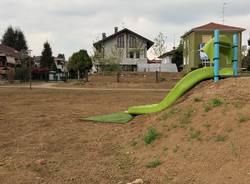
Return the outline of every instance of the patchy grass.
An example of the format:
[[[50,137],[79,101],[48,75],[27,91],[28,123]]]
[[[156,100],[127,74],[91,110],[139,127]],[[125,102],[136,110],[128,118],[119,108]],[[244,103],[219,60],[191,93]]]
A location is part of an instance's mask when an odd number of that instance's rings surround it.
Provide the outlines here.
[[[201,140],[201,136],[200,138],[201,134],[201,131],[197,130],[199,131],[195,130],[191,130],[193,131],[190,131],[190,138],[193,139]]]
[[[171,123],[171,128],[174,129],[178,127],[178,125],[173,123],[172,125]]]
[[[137,141],[133,141],[131,144],[131,146],[135,147],[138,143]]]
[[[219,106],[223,103],[221,99],[217,98],[213,99],[211,101],[212,106],[215,107]]]
[[[250,117],[245,115],[239,115],[238,122],[241,123],[245,122],[250,120]]]
[[[167,111],[162,115],[160,119],[163,120],[165,120],[172,117],[179,112],[180,112],[180,109],[176,108],[171,108],[171,109]]]
[[[207,112],[208,112],[212,109],[210,105],[208,104],[204,104],[203,107],[204,111]]]
[[[226,141],[227,137],[228,136],[222,135],[217,135],[216,138],[216,140],[214,141],[218,142],[222,142]]]
[[[173,149],[173,153],[176,153],[179,149],[179,145],[176,144]]]
[[[202,100],[202,98],[197,96],[198,97],[194,97],[193,101],[196,102],[201,102]]]
[[[207,122],[203,124],[204,127],[208,129],[211,127],[211,124],[210,124]]]
[[[158,159],[156,159],[151,161],[145,166],[148,168],[155,168],[162,164],[162,162]]]
[[[189,124],[191,122],[191,118],[195,111],[192,107],[190,107],[185,111],[184,112],[181,117],[180,120],[180,124]]]
[[[151,144],[153,142],[158,138],[160,134],[158,133],[156,129],[151,127],[152,128],[149,128],[147,133],[144,137],[144,140],[145,144]]]
[[[234,143],[232,142],[230,142],[230,148],[234,156],[238,157],[238,155],[236,147]]]

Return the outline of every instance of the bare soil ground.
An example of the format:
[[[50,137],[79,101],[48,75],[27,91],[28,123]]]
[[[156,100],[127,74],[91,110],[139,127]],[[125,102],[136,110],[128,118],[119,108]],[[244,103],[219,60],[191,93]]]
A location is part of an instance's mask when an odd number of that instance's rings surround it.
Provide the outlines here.
[[[178,101],[174,106],[160,113],[137,117],[131,122],[125,125],[105,124],[79,121],[79,116],[102,114],[124,110],[130,106],[157,102],[165,96],[165,92],[139,91],[91,91],[34,89],[33,90],[16,88],[0,88],[0,183],[84,183],[88,184],[97,183],[109,184],[126,183],[141,177],[148,184],[163,184],[167,183],[176,184],[207,184],[234,184],[238,183],[245,184],[250,183],[250,133],[250,107],[249,103],[250,97],[250,78],[224,79],[215,85],[212,81],[205,81],[191,90]],[[145,137],[151,138],[151,143],[145,144]],[[156,135],[148,134],[149,129],[156,131]]]

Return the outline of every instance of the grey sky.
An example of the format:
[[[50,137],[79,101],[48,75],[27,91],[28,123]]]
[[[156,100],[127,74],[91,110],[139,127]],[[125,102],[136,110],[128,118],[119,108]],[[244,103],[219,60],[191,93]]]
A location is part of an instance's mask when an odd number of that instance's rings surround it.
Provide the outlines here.
[[[65,53],[68,58],[72,53],[81,49],[87,49],[90,54],[92,51],[92,44],[94,40],[101,37],[102,32],[109,34],[113,33],[113,27],[118,25],[119,29],[126,27],[152,40],[160,31],[167,35],[168,49],[171,49],[175,38],[177,44],[181,35],[193,27],[212,22],[222,23],[222,3],[227,2],[225,13],[225,24],[247,28],[243,35],[243,45],[249,36],[250,26],[250,0],[186,0],[136,0],[69,0],[1,0],[0,5],[1,9],[0,14],[0,35],[1,37],[8,25],[21,28],[24,32],[29,46],[33,51],[32,53],[36,55],[40,55],[44,41],[48,40],[52,47],[54,55],[61,53]]]

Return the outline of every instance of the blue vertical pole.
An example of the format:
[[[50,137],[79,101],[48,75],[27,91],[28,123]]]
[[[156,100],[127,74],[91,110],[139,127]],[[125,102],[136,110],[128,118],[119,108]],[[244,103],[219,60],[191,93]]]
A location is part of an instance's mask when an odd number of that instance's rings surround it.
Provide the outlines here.
[[[220,31],[216,29],[215,31],[214,29],[214,82],[217,82],[219,79],[219,62],[220,58],[219,57],[219,40],[220,42],[219,37]]]
[[[233,74],[235,77],[238,76],[238,36],[239,35],[235,34],[233,36]]]

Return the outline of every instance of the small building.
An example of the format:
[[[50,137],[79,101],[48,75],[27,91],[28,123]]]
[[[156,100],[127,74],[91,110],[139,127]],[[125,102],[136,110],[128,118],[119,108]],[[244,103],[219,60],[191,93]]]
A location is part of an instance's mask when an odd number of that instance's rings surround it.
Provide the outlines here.
[[[33,70],[35,73],[40,74],[44,72],[49,73],[49,77],[48,75],[50,81],[61,81],[66,79],[66,76],[68,71],[66,66],[67,64],[67,62],[64,57],[53,57],[54,61],[54,64],[55,68],[53,67],[49,69],[41,68],[41,56],[34,56],[33,58],[34,62],[34,66],[35,68]],[[54,72],[53,70],[54,68]]]
[[[148,59],[147,58],[147,50],[155,43],[148,39],[126,28],[122,29],[123,30],[118,31],[118,27],[114,27],[114,32],[111,36],[106,36],[106,32],[102,34],[102,39],[93,44],[96,51],[100,56],[95,64],[96,70],[101,70],[103,66],[112,63],[112,59],[116,59],[116,63],[120,65],[123,71],[137,71],[138,67],[138,64],[147,64]]]
[[[16,66],[21,64],[21,53],[13,48],[7,46],[3,44],[0,44],[0,80],[3,79],[13,80],[14,78],[15,68]]]
[[[158,57],[159,58],[162,60],[162,63],[167,64],[168,63],[172,63],[172,59],[176,50],[175,51],[175,47],[174,46],[173,50],[170,51],[165,53]]]
[[[66,66],[66,60],[64,58],[60,57],[54,57],[54,61],[57,71],[50,71],[49,74],[49,80],[52,81],[64,81],[66,78],[67,69]]]
[[[215,29],[219,29],[221,34],[227,35],[229,38],[233,39],[233,35],[234,33],[238,33],[239,53],[238,52],[239,63],[241,63],[241,53],[242,33],[245,29],[243,28],[226,25],[214,23],[212,22],[195,28],[194,28],[187,32],[182,36],[183,42],[183,68],[186,72],[199,68],[199,67],[210,66],[210,61],[208,57],[205,53],[200,51],[200,50],[205,44],[207,42],[212,38],[213,38],[214,31]],[[228,63],[227,65],[225,58],[223,56],[219,56],[221,57],[220,66],[223,67],[227,67]]]

